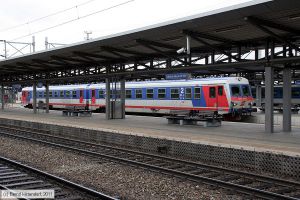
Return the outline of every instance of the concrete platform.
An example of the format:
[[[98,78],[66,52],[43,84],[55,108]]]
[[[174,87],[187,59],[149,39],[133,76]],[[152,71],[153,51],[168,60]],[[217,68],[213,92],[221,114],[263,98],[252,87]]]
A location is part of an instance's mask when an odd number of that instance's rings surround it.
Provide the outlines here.
[[[281,132],[282,127],[277,125],[274,127],[275,133],[271,134],[266,134],[264,131],[264,124],[229,122],[222,122],[222,127],[205,127],[202,125],[189,125],[183,126],[171,124],[168,124],[166,119],[157,117],[151,117],[127,115],[125,120],[105,120],[105,114],[99,113],[93,113],[92,117],[70,117],[62,116],[62,111],[50,111],[50,114],[47,114],[43,111],[39,111],[38,114],[33,114],[33,110],[22,108],[20,106],[7,108],[3,111],[0,110],[0,118],[3,118],[53,124],[68,126],[85,128],[110,132],[143,136],[147,136],[188,142],[192,142],[217,146],[237,148],[242,148],[246,150],[265,151],[288,155],[295,156],[300,155],[300,125],[294,126],[292,127],[293,131],[290,133],[285,133]]]

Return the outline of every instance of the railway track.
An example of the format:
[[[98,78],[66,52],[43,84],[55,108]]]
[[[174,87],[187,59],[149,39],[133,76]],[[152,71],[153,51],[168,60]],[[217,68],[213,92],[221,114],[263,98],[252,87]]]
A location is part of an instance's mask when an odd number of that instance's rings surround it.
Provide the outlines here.
[[[84,199],[88,200],[92,199],[109,200],[117,200],[114,198],[109,196],[91,189],[82,186],[54,175],[48,173],[6,158],[0,156],[0,189],[3,190],[13,192],[19,190],[50,190],[50,194],[47,191],[42,193],[43,197],[50,197],[51,190],[52,192],[53,190],[55,199],[62,200],[79,200]],[[20,199],[30,199],[30,197],[25,198]]]
[[[256,197],[264,199],[286,199],[293,200],[300,199],[300,183],[266,176],[259,175],[252,173],[237,171],[225,168],[188,161],[160,155],[147,153],[104,145],[87,142],[51,135],[46,132],[16,127],[11,127],[0,125],[1,130],[0,134],[7,136],[41,143],[67,149],[96,158],[102,158],[145,168],[160,172],[166,174],[172,175],[190,180],[224,188],[245,194],[251,197]]]

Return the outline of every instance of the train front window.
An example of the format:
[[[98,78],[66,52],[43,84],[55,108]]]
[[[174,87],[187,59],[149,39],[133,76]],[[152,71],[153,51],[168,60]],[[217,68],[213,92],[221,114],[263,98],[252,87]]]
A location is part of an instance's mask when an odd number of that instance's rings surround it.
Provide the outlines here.
[[[232,96],[239,97],[237,96],[241,96],[240,93],[240,87],[236,85],[232,86],[231,85],[231,90]]]
[[[250,92],[249,87],[248,85],[242,85],[242,88],[243,96],[250,96]]]

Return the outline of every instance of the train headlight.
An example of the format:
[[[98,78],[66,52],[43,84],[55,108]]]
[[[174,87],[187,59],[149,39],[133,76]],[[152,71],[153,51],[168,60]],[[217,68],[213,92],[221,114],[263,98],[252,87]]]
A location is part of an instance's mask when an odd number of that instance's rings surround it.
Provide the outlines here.
[[[237,103],[233,102],[231,102],[231,105],[232,107],[237,106]]]

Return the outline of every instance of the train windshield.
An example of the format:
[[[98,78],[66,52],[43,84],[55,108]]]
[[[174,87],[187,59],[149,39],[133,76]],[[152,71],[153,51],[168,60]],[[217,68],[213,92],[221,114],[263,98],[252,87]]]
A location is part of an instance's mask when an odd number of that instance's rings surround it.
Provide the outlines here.
[[[243,96],[251,96],[250,89],[249,90],[249,85],[243,85],[241,86],[242,88]]]
[[[238,85],[235,85],[231,86],[231,92],[232,96],[239,97],[237,96],[241,96],[240,93],[240,87]]]

